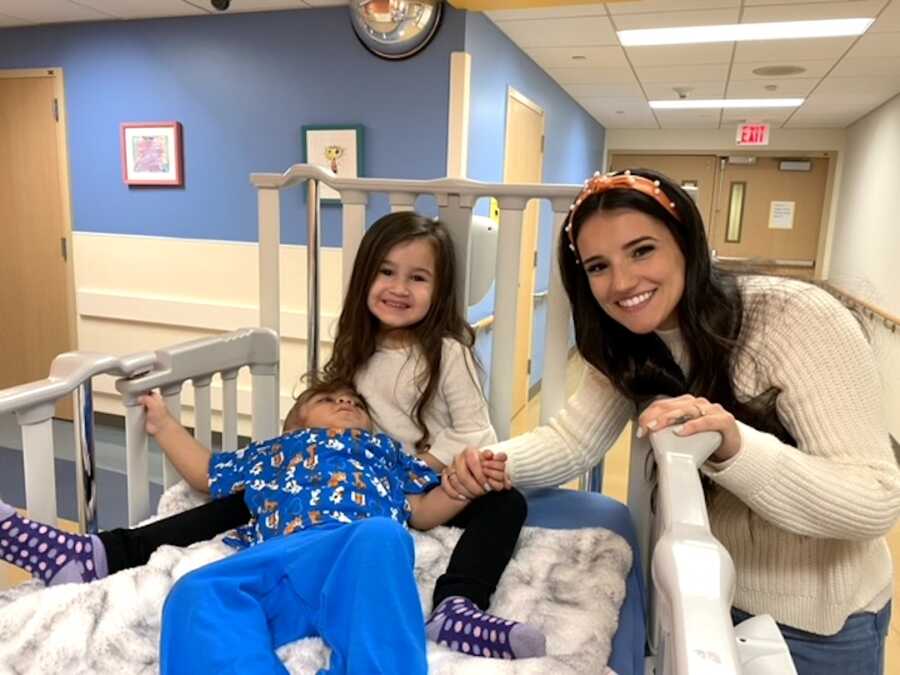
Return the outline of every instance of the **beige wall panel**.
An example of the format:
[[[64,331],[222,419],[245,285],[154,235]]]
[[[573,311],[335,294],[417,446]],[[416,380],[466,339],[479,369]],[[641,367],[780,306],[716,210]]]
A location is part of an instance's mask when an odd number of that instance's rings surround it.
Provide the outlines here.
[[[122,354],[148,350],[258,324],[257,245],[243,243],[75,233],[75,271],[79,310],[78,324],[79,344],[83,350]],[[282,415],[288,410],[299,374],[306,369],[306,247],[284,245],[281,251],[282,324],[281,403]],[[323,361],[331,354],[328,347],[341,303],[341,250],[334,248],[322,248],[320,287],[323,309]],[[97,411],[122,414],[112,378],[101,377],[95,381]],[[239,378],[239,410],[245,418],[250,412],[250,373],[242,372]],[[190,423],[193,392],[188,384],[182,396],[186,422]],[[214,379],[212,389],[214,410],[221,408],[221,385]],[[241,420],[241,433],[249,432],[246,418]]]

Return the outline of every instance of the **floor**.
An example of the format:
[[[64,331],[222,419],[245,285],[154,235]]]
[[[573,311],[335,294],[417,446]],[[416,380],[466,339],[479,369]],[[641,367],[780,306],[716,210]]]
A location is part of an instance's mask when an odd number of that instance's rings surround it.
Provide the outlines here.
[[[631,427],[627,427],[605,458],[604,465],[603,492],[623,502],[627,500],[628,466]],[[887,647],[887,660],[885,673],[900,673],[900,620],[895,620],[891,625]],[[19,583],[28,578],[25,573],[4,563],[0,563],[0,589]],[[528,429],[537,425],[540,412],[539,397],[533,399],[523,414],[524,418],[520,423],[523,428]],[[570,393],[574,391],[581,375],[582,367],[580,360],[576,357],[571,360],[567,374],[567,382]],[[889,534],[888,541],[894,561],[900,560],[900,524]],[[60,519],[59,526],[73,532],[77,525],[70,520]],[[900,588],[895,588],[893,606],[900,609]],[[112,511],[119,510],[110,501],[118,501],[119,497],[111,496],[105,501]],[[112,495],[119,491],[115,488],[115,479],[110,477],[110,486],[106,493]],[[106,443],[114,442],[115,435],[111,430],[106,437]],[[59,502],[64,513],[69,509],[64,506],[67,500],[60,497]],[[3,436],[3,425],[0,419],[0,439],[10,444]],[[573,489],[577,488],[577,480],[565,486]],[[57,474],[65,473],[66,466],[62,465],[62,471],[58,465]],[[65,483],[61,474],[56,484]],[[98,495],[103,496],[103,491],[98,487]],[[9,475],[7,470],[2,474]],[[18,504],[11,499],[11,503]]]

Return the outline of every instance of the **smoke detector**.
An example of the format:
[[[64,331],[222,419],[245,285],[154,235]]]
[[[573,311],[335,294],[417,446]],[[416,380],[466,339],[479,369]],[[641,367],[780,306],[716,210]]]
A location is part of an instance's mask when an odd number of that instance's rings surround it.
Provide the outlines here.
[[[683,100],[688,98],[689,95],[693,88],[689,87],[678,86],[673,88],[673,90],[679,99]]]

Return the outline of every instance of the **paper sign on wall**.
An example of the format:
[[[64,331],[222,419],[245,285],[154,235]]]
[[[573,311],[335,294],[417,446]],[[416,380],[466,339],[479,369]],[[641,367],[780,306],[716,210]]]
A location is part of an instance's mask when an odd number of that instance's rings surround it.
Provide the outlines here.
[[[794,216],[795,212],[795,201],[772,201],[770,204],[769,221],[768,225],[769,229],[779,229],[788,230],[793,229]]]

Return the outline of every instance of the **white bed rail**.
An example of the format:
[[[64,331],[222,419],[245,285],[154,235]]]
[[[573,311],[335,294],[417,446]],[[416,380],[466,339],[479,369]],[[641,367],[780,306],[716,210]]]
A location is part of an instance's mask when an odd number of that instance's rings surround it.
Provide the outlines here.
[[[436,198],[441,220],[449,227],[461,273],[457,281],[457,294],[464,314],[468,297],[471,217],[476,202],[485,196],[497,199],[501,211],[496,266],[496,290],[489,397],[492,418],[500,439],[509,438],[513,409],[513,380],[510,376],[515,366],[515,336],[517,312],[524,310],[517,303],[523,213],[530,199],[549,200],[554,218],[554,231],[558,231],[572,200],[582,186],[572,185],[487,183],[464,179],[408,180],[363,178],[342,178],[316,165],[296,164],[283,173],[254,173],[250,180],[258,190],[260,265],[260,315],[262,325],[279,331],[280,289],[278,263],[278,248],[280,244],[280,190],[310,184],[317,195],[320,182],[337,190],[341,197],[343,238],[342,265],[343,289],[347,287],[354,258],[365,229],[365,207],[371,194],[387,194],[392,211],[413,210],[418,197],[426,195]],[[551,265],[542,388],[541,419],[546,421],[565,404],[565,378],[568,352],[568,307],[556,265]],[[318,278],[316,245],[319,240],[318,202],[308,198],[308,224],[310,292],[308,307],[309,336],[316,336],[319,313],[318,295],[312,291]],[[308,348],[308,370],[317,370],[318,344],[310,344]]]
[[[140,395],[152,389],[159,389],[172,415],[179,420],[181,416],[180,394],[184,384],[190,380],[194,388],[194,437],[207,447],[212,446],[210,382],[215,375],[221,377],[223,385],[223,417],[222,450],[237,449],[237,374],[242,367],[249,367],[252,377],[252,432],[254,440],[274,437],[279,434],[278,399],[278,369],[279,347],[278,336],[274,331],[262,328],[249,328],[218,336],[194,340],[159,350],[155,354],[155,365],[152,370],[137,377],[121,379],[115,382],[126,409],[125,419],[128,508],[129,523],[134,524],[150,515],[148,448],[148,436],[145,430],[145,413],[138,401]],[[168,487],[181,479],[174,467],[164,458],[163,475],[164,487]]]
[[[734,562],[721,543],[711,534],[699,468],[719,446],[722,437],[716,432],[703,432],[690,437],[678,437],[671,428],[650,435],[649,441],[633,437],[629,505],[636,522],[649,595],[648,620],[648,641],[653,655],[647,672],[659,675],[796,675],[787,647],[773,619],[767,615],[759,615],[733,628],[731,616],[735,578]],[[650,449],[656,470],[655,480],[640,468],[648,467]]]
[[[92,352],[69,352],[57,356],[52,362],[48,378],[0,391],[0,414],[15,413],[22,435],[26,504],[27,511],[34,519],[54,523],[57,517],[54,460],[53,416],[58,402],[74,393],[74,419],[76,467],[79,501],[79,518],[82,528],[92,529],[95,524],[96,494],[94,490],[92,378],[100,373],[126,377],[152,369],[155,357],[152,352],[135,354],[121,358]]]
[[[152,389],[160,389],[173,416],[181,418],[180,394],[184,383],[190,381],[194,387],[194,435],[208,447],[211,443],[211,415],[210,382],[215,375],[221,377],[223,384],[223,422],[222,449],[232,450],[237,448],[237,374],[242,367],[249,367],[252,378],[252,431],[254,439],[273,437],[279,433],[278,400],[278,337],[272,330],[252,328],[180,344],[152,352],[143,352],[122,357],[86,352],[73,352],[60,355],[52,362],[49,378],[0,391],[0,414],[14,413],[21,428],[25,479],[26,509],[33,519],[54,523],[58,513],[55,487],[53,417],[58,401],[74,393],[76,400],[74,419],[76,459],[76,493],[78,497],[80,526],[83,531],[94,531],[96,527],[96,493],[94,479],[93,407],[91,401],[91,379],[100,374],[119,377],[116,383],[125,407],[128,520],[132,525],[150,515],[148,441],[144,426],[144,413],[138,402],[138,395]],[[167,488],[180,478],[166,459],[163,469],[164,484]]]

